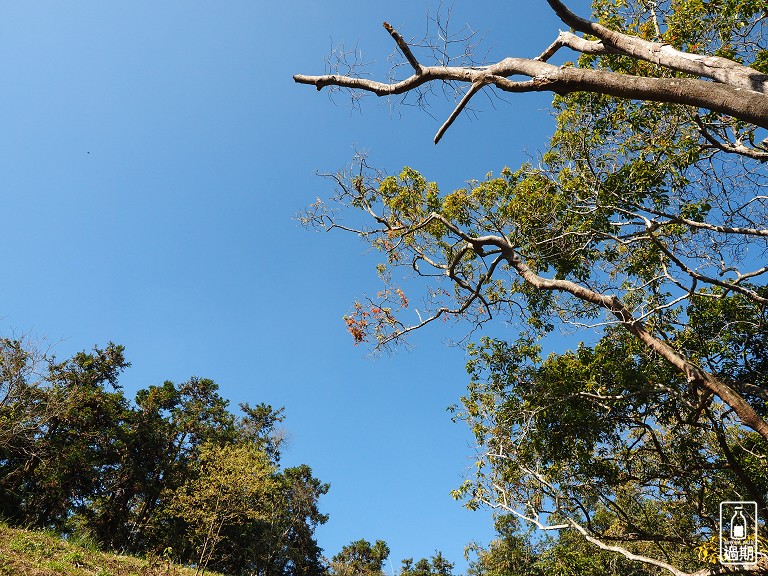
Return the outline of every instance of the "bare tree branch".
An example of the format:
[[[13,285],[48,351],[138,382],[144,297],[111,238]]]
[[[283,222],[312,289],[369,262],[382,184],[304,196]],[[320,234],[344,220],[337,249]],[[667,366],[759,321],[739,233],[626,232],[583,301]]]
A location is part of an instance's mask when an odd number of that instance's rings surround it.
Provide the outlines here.
[[[584,39],[566,31],[560,31],[556,40],[541,54],[535,60],[547,62],[561,47],[567,47],[584,54],[602,55],[607,54],[626,54],[617,49],[607,46],[600,41],[592,41]]]
[[[470,88],[446,121],[439,129],[434,139],[434,143],[437,144],[447,130],[459,115],[468,103],[471,98],[485,85],[481,82],[471,84]]]
[[[470,89],[435,137],[436,144],[480,86],[492,84],[502,91],[518,93],[522,92],[547,91],[562,94],[585,91],[623,98],[682,104],[718,112],[763,128],[768,128],[768,77],[756,70],[725,58],[692,54],[677,50],[665,43],[652,42],[611,30],[601,25],[578,17],[557,0],[548,0],[551,7],[564,22],[578,31],[596,36],[599,41],[590,41],[562,31],[556,41],[535,59],[507,58],[489,66],[423,66],[416,58],[400,34],[388,22],[384,25],[416,73],[400,82],[389,83],[356,77],[333,74],[320,76],[293,75],[297,83],[314,85],[318,90],[331,86],[368,91],[380,96],[403,94],[433,81],[470,83]],[[545,62],[561,47],[568,47],[582,53],[593,54],[623,54],[661,66],[673,72],[695,75],[700,78],[664,78],[635,76],[594,69],[555,66]],[[530,77],[529,81],[517,81],[509,78],[517,75]],[[744,152],[740,147],[731,151]]]
[[[694,116],[694,120],[698,127],[701,135],[713,148],[730,153],[734,153],[764,162],[768,160],[768,152],[746,146],[741,142],[723,142],[717,139],[707,128],[698,116]]]
[[[711,79],[723,84],[744,90],[754,91],[763,94],[768,93],[768,76],[754,69],[722,57],[697,55],[677,50],[668,44],[648,41],[613,30],[575,15],[559,0],[547,0],[549,5],[563,22],[579,32],[594,35],[607,46],[634,57],[675,71]]]
[[[422,67],[418,62],[410,49],[410,48],[401,35],[388,23],[384,22],[383,24],[384,28],[388,31],[395,41],[397,45],[412,67],[417,75],[422,74]]]

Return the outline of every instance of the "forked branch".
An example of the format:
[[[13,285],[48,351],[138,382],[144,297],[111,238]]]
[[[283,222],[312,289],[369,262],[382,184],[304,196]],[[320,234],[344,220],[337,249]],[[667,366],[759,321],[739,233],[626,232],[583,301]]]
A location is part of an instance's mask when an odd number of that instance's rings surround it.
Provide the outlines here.
[[[318,90],[331,86],[371,92],[379,96],[403,94],[434,81],[468,83],[470,87],[446,122],[442,125],[435,138],[436,144],[476,93],[484,86],[491,85],[504,92],[523,92],[546,91],[561,94],[576,92],[591,92],[623,98],[682,104],[720,113],[768,129],[768,76],[754,69],[726,58],[693,54],[678,50],[663,42],[653,42],[618,32],[574,15],[560,0],[547,0],[562,21],[577,31],[595,36],[598,40],[588,40],[569,32],[561,32],[555,42],[536,58],[506,58],[494,64],[483,66],[426,66],[420,63],[402,36],[388,22],[383,24],[415,72],[409,78],[395,82],[384,82],[353,76],[333,74],[318,76],[296,75],[292,78],[298,83],[314,85]],[[674,73],[682,73],[696,77],[643,77],[596,69],[553,65],[547,62],[563,46],[584,54],[620,54],[655,64]],[[529,80],[513,80],[514,76],[524,76]]]

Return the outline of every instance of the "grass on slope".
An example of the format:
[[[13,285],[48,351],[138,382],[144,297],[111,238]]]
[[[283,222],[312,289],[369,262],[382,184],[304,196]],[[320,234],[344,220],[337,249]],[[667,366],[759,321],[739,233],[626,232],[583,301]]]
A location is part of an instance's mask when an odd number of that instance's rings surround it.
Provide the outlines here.
[[[165,559],[157,558],[144,559],[101,552],[91,543],[86,540],[78,541],[66,541],[51,533],[12,528],[0,522],[0,576],[194,576],[195,570],[175,565]],[[214,572],[206,572],[207,575],[216,576]]]

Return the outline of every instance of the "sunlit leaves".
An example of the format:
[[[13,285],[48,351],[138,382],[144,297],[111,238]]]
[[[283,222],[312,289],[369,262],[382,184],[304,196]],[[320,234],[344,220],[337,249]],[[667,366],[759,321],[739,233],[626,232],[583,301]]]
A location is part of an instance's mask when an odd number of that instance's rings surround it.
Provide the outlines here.
[[[473,509],[484,505],[518,515],[526,527],[562,523],[560,540],[553,538],[535,559],[525,540],[502,539],[478,562],[478,571],[511,570],[508,559],[522,560],[526,571],[600,573],[574,527],[578,521],[585,533],[690,571],[710,561],[703,553],[715,528],[716,505],[737,490],[745,499],[766,500],[766,446],[746,426],[765,434],[761,418],[766,416],[765,268],[768,176],[763,165],[765,145],[756,126],[710,111],[679,105],[677,88],[687,84],[685,61],[716,67],[727,63],[698,55],[719,56],[765,69],[765,3],[754,0],[595,0],[594,17],[607,27],[658,43],[638,58],[637,43],[620,43],[608,33],[601,35],[600,53],[580,56],[578,66],[612,73],[605,76],[629,84],[628,76],[666,79],[637,85],[670,85],[667,101],[622,100],[586,91],[555,96],[556,129],[544,153],[517,169],[470,181],[455,191],[441,191],[411,167],[389,178],[376,174],[340,188],[372,217],[373,225],[357,229],[360,236],[387,255],[387,265],[379,271],[393,295],[399,272],[426,279],[426,295],[420,300],[407,286],[412,308],[429,311],[431,319],[453,317],[468,320],[472,331],[494,317],[512,342],[486,338],[470,349],[470,385],[454,415],[468,423],[480,448],[474,476],[452,494]],[[403,306],[390,296],[387,306],[371,301],[346,319],[357,344],[375,324],[376,344],[386,343],[428,323],[400,321]],[[568,329],[603,326],[600,334],[586,332],[587,343],[542,358],[541,339],[558,326]],[[632,566],[622,565],[620,573],[634,573]]]
[[[211,444],[205,444],[199,448],[196,474],[176,490],[168,512],[182,519],[188,524],[198,548],[199,557],[197,563],[204,571],[216,551],[216,547],[222,539],[222,531],[226,526],[242,524],[265,517],[267,513],[264,507],[269,492],[275,489],[274,470],[265,454],[252,446],[244,445],[219,446]]]
[[[330,565],[330,575],[335,576],[384,576],[383,565],[391,550],[383,540],[377,540],[374,544],[362,539],[343,546],[341,551],[332,558]]]
[[[718,503],[737,490],[740,498],[761,500],[768,489],[765,441],[756,434],[743,431],[729,416],[727,409],[688,384],[686,379],[624,331],[610,328],[597,344],[541,359],[538,346],[526,338],[514,343],[485,339],[480,346],[470,346],[469,372],[472,380],[457,416],[467,421],[485,451],[485,468],[455,494],[473,508],[479,503],[496,504],[501,501],[534,518],[547,513],[551,525],[559,512],[589,519],[590,529],[597,537],[621,541],[628,549],[651,556],[672,554],[677,565],[692,570],[707,562],[707,540],[715,527]],[[730,361],[730,378],[761,382],[763,318],[761,310],[741,296],[696,299],[689,310],[689,325],[667,336],[703,365],[721,370]],[[670,543],[663,553],[654,543],[661,539]],[[566,541],[553,542],[551,551]],[[743,373],[745,366],[752,366],[753,372]]]
[[[318,576],[324,573],[321,552],[314,538],[314,528],[328,519],[318,511],[318,499],[329,487],[315,478],[307,465],[278,470],[282,437],[276,426],[283,418],[282,411],[265,404],[241,405],[241,415],[232,414],[213,380],[194,377],[179,384],[168,381],[138,391],[132,403],[119,386],[119,375],[128,364],[121,346],[112,344],[59,361],[36,350],[27,340],[0,339],[0,422],[14,437],[0,433],[0,514],[12,524],[53,529],[65,534],[82,533],[91,535],[101,547],[142,554],[163,550],[172,541],[175,559],[200,566],[208,561],[219,571],[232,574],[268,573],[285,576],[295,573]]]

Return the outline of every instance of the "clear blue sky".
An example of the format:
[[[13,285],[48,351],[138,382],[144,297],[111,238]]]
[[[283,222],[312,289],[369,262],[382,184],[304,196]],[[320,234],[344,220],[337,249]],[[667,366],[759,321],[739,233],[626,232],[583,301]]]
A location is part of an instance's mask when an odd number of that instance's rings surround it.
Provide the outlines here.
[[[461,117],[436,148],[431,139],[452,105],[435,97],[432,117],[415,108],[394,108],[372,96],[363,102],[362,113],[351,111],[344,96],[332,103],[324,93],[292,83],[292,73],[320,73],[332,43],[358,44],[376,71],[385,72],[393,44],[380,25],[387,19],[407,38],[423,35],[427,12],[437,9],[436,0],[369,2],[247,1],[115,1],[91,0],[0,2],[0,219],[3,245],[0,320],[1,333],[28,333],[55,343],[59,357],[111,341],[124,345],[132,365],[121,380],[129,396],[142,387],[196,375],[215,379],[230,402],[264,402],[286,407],[290,446],[283,459],[289,464],[307,463],[332,488],[320,505],[331,519],[317,534],[329,557],[352,539],[387,540],[397,569],[401,558],[427,556],[439,548],[463,570],[462,548],[471,540],[485,542],[493,535],[489,514],[466,512],[448,496],[472,462],[471,438],[462,425],[452,424],[446,410],[466,388],[465,351],[444,344],[453,334],[439,327],[416,336],[414,350],[372,361],[347,333],[341,318],[356,297],[378,290],[373,258],[355,237],[307,232],[292,217],[330,187],[314,172],[337,170],[352,158],[354,147],[369,151],[372,163],[392,173],[409,164],[448,189],[508,165],[513,167],[544,145],[551,123],[548,94],[515,96],[489,107],[476,118]],[[470,25],[484,35],[492,57],[536,55],[554,39],[561,26],[543,1],[471,3],[457,0],[452,22]],[[582,0],[572,6],[586,14]]]

